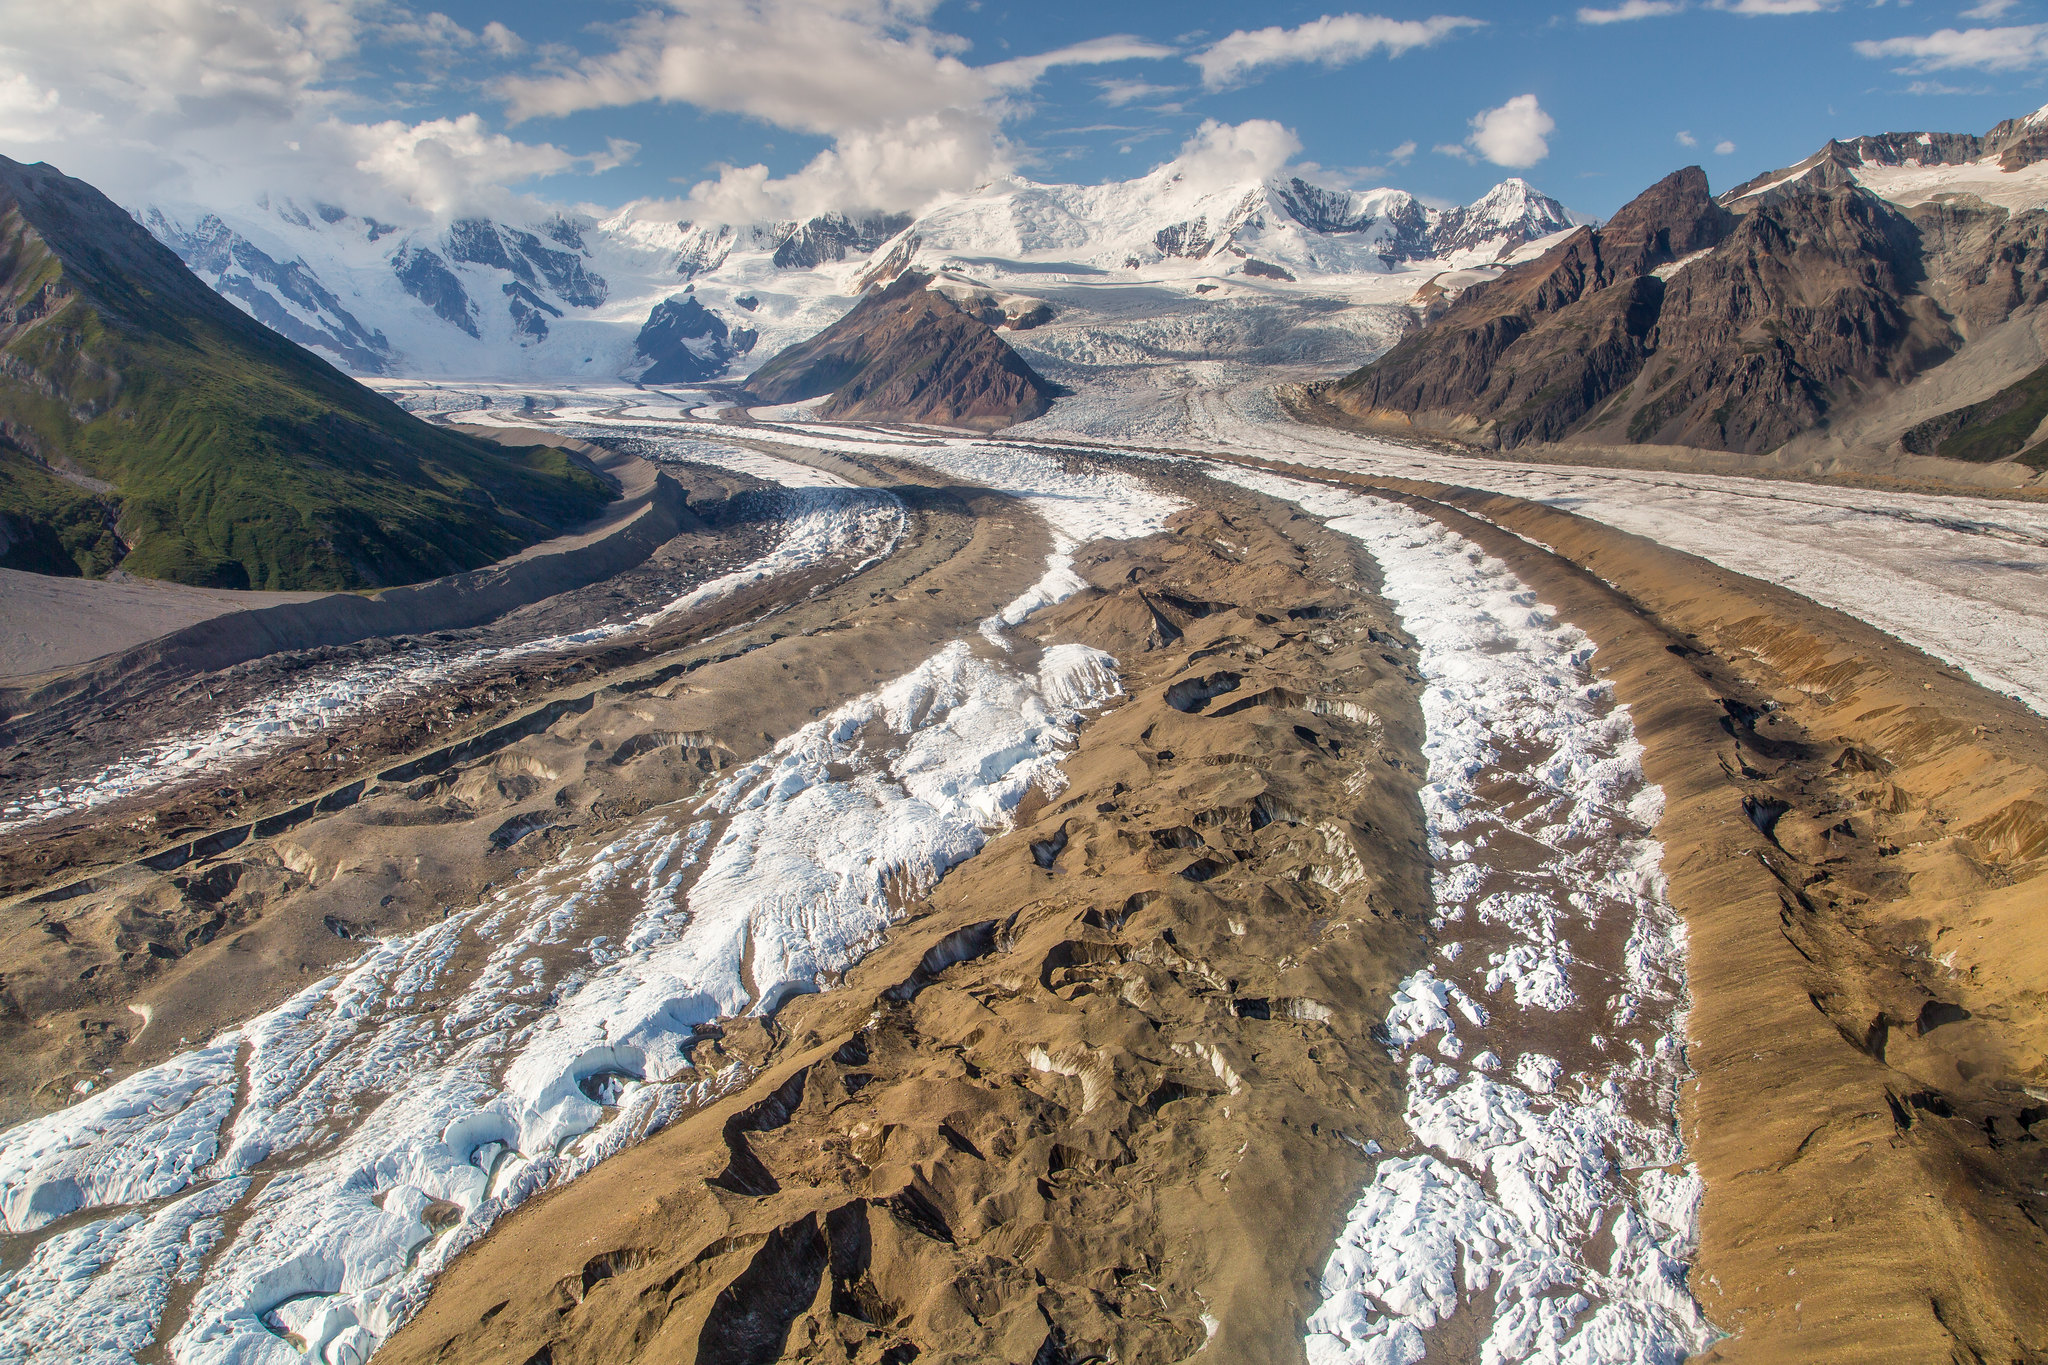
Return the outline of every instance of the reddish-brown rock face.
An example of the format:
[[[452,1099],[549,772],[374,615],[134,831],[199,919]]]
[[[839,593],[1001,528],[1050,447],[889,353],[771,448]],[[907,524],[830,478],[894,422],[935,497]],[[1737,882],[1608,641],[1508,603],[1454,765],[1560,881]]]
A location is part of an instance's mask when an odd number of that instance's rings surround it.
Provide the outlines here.
[[[864,297],[845,317],[811,339],[782,351],[749,379],[748,390],[763,403],[801,402],[829,395],[819,415],[842,420],[894,421],[995,429],[1043,415],[1055,391],[985,323],[926,287],[927,277],[911,273]]]
[[[1855,183],[1853,148],[1837,143],[1809,164],[1714,200],[1698,167],[1674,172],[1600,226],[1577,234],[1541,257],[1473,288],[1387,355],[1331,386],[1325,396],[1358,417],[1399,420],[1500,448],[1565,440],[1766,453],[1914,380],[2041,296],[2041,216],[1966,204],[1896,205]]]

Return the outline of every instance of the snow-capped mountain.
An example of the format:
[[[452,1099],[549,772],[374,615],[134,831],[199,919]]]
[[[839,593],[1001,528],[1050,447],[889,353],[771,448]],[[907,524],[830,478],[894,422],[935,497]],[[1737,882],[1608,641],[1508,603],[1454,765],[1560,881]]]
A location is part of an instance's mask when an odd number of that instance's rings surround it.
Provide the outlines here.
[[[1983,135],[1931,132],[1892,132],[1833,141],[1796,165],[1767,173],[1725,192],[1719,202],[1741,212],[1756,199],[1809,180],[1827,187],[1856,185],[1905,208],[1939,199],[1973,199],[2016,212],[2048,207],[2048,105],[2029,115],[2003,121]]]
[[[1093,187],[1002,179],[920,215],[823,216],[803,221],[739,226],[678,222],[634,205],[607,218],[561,215],[526,225],[471,217],[427,228],[400,228],[337,206],[262,200],[244,210],[150,205],[137,216],[211,285],[263,322],[360,374],[699,383],[743,373],[750,364],[828,325],[869,285],[920,268],[958,304],[995,325],[1021,329],[1046,321],[1053,310],[1030,289],[1050,277],[1209,292],[1228,279],[1269,289],[1351,296],[1359,278],[1484,267],[1584,221],[1517,178],[1468,206],[1438,210],[1399,190],[1339,191],[1294,178],[1215,186],[1170,163],[1139,179]]]

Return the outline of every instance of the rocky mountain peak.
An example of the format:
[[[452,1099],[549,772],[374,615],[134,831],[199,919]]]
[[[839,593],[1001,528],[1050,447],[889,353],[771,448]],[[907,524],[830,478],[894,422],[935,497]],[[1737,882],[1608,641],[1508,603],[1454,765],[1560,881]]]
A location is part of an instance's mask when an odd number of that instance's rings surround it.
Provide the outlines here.
[[[1714,201],[1704,169],[1695,165],[1674,171],[1618,210],[1599,230],[1603,256],[1610,270],[1637,274],[1714,246],[1727,235],[1733,216]]]

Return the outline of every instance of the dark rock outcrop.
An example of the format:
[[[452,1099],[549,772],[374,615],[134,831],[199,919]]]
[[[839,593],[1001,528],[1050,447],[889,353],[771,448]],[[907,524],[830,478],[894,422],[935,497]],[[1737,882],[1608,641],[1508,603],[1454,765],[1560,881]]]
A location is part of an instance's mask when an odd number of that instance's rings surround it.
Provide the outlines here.
[[[513,280],[503,285],[502,290],[508,301],[508,311],[513,323],[515,335],[519,336],[523,344],[544,339],[548,334],[547,317],[561,318],[563,313],[525,285]]]
[[[449,268],[445,260],[431,249],[407,247],[400,250],[391,261],[394,274],[405,291],[434,311],[437,316],[461,329],[474,338],[480,336],[474,308],[460,280]]]
[[[475,218],[454,222],[446,237],[449,259],[506,271],[530,288],[546,287],[570,306],[590,308],[602,304],[609,293],[606,279],[586,269],[579,251],[563,251],[546,246],[535,234]]]
[[[359,373],[380,374],[387,372],[392,350],[382,331],[365,327],[300,259],[282,263],[230,228],[217,215],[207,214],[188,230],[152,209],[146,223],[154,235],[171,247],[191,270],[223,294],[242,304],[256,319],[301,345],[326,349]],[[320,207],[321,216],[327,219],[329,206]]]
[[[777,404],[826,398],[819,415],[835,419],[907,422],[994,429],[1043,415],[1055,391],[984,322],[928,287],[929,277],[913,272],[865,296],[839,323],[770,359],[748,381],[748,391],[764,404]]]
[[[687,295],[665,300],[653,308],[636,341],[636,354],[646,366],[639,376],[640,383],[685,384],[707,381],[721,375],[735,358],[751,350],[758,335],[750,329],[729,327],[725,320],[701,304],[694,296]]]
[[[853,217],[837,214],[826,214],[792,226],[777,246],[772,257],[772,264],[779,269],[811,269],[828,262],[843,262],[848,256],[871,252],[910,225],[912,217],[902,214]]]

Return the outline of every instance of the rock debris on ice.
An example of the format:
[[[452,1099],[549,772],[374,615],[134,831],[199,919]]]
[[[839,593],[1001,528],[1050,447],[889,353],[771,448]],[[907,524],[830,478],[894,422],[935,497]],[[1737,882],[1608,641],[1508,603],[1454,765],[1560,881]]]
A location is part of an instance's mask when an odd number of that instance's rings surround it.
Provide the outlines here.
[[[1685,1283],[1698,1201],[1676,1122],[1686,1006],[1682,925],[1663,895],[1658,845],[1648,837],[1662,798],[1643,778],[1631,720],[1588,669],[1592,641],[1548,611],[1510,569],[1424,515],[1391,502],[1227,466],[1218,475],[1292,501],[1364,544],[1382,567],[1386,594],[1419,645],[1429,782],[1420,794],[1435,858],[1436,933],[1464,945],[1402,981],[1383,1027],[1408,1070],[1408,1150],[1380,1161],[1327,1264],[1305,1342],[1312,1365],[1409,1365],[1423,1358],[1427,1331],[1454,1317],[1473,1317],[1487,1362],[1680,1362],[1714,1337]],[[1498,1052],[1512,1043],[1543,1045],[1502,1077]],[[1602,1036],[1640,1045],[1605,1052]]]

